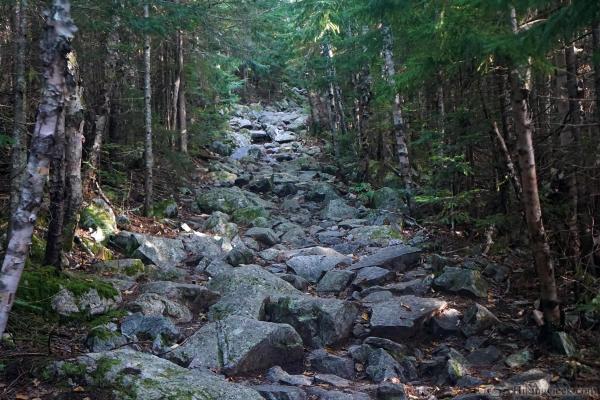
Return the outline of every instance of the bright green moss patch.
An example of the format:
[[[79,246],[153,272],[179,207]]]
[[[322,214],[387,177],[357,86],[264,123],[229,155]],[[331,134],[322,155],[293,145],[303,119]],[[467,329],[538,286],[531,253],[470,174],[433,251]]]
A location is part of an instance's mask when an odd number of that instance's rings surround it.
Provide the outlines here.
[[[244,225],[249,225],[258,218],[263,217],[265,218],[268,217],[268,212],[264,208],[260,207],[249,207],[245,208],[239,209],[233,212],[233,219],[236,223]]]
[[[17,296],[15,307],[20,307],[30,311],[45,313],[52,313],[51,301],[53,296],[64,287],[76,296],[80,296],[92,289],[96,289],[99,295],[104,298],[112,298],[120,294],[113,286],[109,284],[92,277],[69,275],[58,271],[53,267],[27,267],[23,273]]]

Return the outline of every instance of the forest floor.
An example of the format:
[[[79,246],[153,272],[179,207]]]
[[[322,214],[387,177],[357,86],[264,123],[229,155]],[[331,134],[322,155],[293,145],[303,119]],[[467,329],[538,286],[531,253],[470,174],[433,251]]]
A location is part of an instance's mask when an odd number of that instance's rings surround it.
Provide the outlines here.
[[[23,278],[21,293],[39,299],[39,310],[29,302],[14,310],[0,357],[5,382],[0,383],[0,399],[217,399],[230,400],[275,399],[470,399],[501,398],[600,398],[598,330],[581,311],[569,310],[565,315],[568,334],[556,336],[552,345],[538,341],[540,330],[533,319],[537,289],[529,255],[514,251],[501,258],[481,255],[481,243],[474,244],[453,232],[420,225],[410,217],[398,193],[387,187],[365,196],[340,181],[320,142],[306,137],[306,114],[300,106],[287,102],[271,106],[238,106],[230,121],[233,143],[214,143],[215,156],[195,164],[187,185],[169,188],[168,180],[160,185],[173,195],[160,204],[160,218],[141,218],[117,209],[115,215],[105,200],[95,199],[90,227],[79,235],[89,237],[93,258],[82,251],[74,254],[67,275],[89,283],[88,287],[59,285],[51,297],[41,298],[37,280],[54,284],[53,278],[29,273]],[[101,241],[109,229],[112,236],[99,256],[91,238]],[[38,315],[44,303],[62,317]]]

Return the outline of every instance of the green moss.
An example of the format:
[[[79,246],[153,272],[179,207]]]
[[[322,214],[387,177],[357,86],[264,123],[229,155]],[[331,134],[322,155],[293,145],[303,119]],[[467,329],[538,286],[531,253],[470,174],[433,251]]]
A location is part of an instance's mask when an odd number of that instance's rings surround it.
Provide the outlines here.
[[[172,199],[168,199],[162,201],[155,204],[152,211],[152,216],[162,218],[162,217],[166,217],[167,212],[166,212],[168,208],[173,207],[177,208],[177,203]]]
[[[85,364],[76,362],[64,362],[60,368],[61,373],[68,377],[78,378],[82,378],[86,375],[87,368]]]
[[[127,315],[127,311],[120,309],[115,309],[117,310],[112,310],[100,316],[95,317],[88,322],[89,327],[92,328],[101,326],[111,322],[116,322],[123,318],[123,317]]]
[[[117,229],[115,217],[111,209],[106,205],[102,204],[101,200],[91,202],[87,207],[86,207],[81,210],[80,225],[85,228],[97,229],[96,230],[101,232],[101,234],[96,234],[100,242],[105,243],[108,239]]]
[[[101,243],[98,243],[92,240],[87,238],[83,238],[84,243],[91,251],[95,255],[97,259],[105,261],[107,260],[111,260],[115,258],[113,251],[109,249]]]
[[[268,212],[264,208],[260,207],[247,207],[234,211],[233,215],[233,219],[236,223],[244,225],[249,225],[258,218],[263,217],[265,218],[268,217]]]
[[[52,297],[56,294],[63,288],[67,289],[76,296],[80,296],[92,289],[96,289],[99,295],[104,298],[112,298],[120,294],[113,286],[89,276],[81,276],[63,273],[58,271],[53,267],[26,267],[21,280],[17,293],[17,297],[15,305],[16,308],[23,308],[30,311],[36,311],[43,314],[49,313],[53,314],[51,304]]]

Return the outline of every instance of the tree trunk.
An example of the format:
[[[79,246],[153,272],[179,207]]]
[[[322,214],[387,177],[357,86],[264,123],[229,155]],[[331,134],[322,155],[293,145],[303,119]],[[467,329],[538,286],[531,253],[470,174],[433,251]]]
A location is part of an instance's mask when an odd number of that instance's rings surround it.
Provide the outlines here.
[[[153,202],[152,200],[153,194],[153,164],[152,133],[152,116],[151,103],[152,99],[151,92],[151,40],[150,35],[146,32],[144,44],[144,96],[145,104],[144,111],[146,132],[145,133],[145,191],[144,212],[147,217],[152,213]],[[144,4],[144,18],[149,19],[149,4]]]
[[[15,37],[16,35],[15,70],[14,105],[14,124],[12,133],[13,145],[12,144],[10,179],[11,184],[10,195],[10,216],[14,215],[17,209],[19,202],[19,195],[25,173],[27,161],[27,154],[26,137],[27,129],[26,124],[27,120],[25,94],[26,96],[25,62],[27,42],[26,34],[27,22],[26,14],[27,6],[27,0],[17,0],[15,7]],[[12,227],[12,218],[10,224],[8,231],[8,236],[11,237]]]
[[[521,170],[522,197],[534,260],[540,284],[540,307],[544,315],[546,329],[550,330],[555,327],[560,325],[560,314],[553,262],[551,257],[550,250],[542,219],[542,213],[538,189],[538,184],[533,142],[533,133],[532,120],[528,101],[530,90],[531,71],[529,65],[519,71],[514,65],[510,72],[511,95],[514,117],[515,129],[517,137],[519,165]],[[511,8],[511,24],[516,35],[518,29],[515,9]]]
[[[94,120],[94,137],[88,158],[88,165],[84,180],[84,189],[86,193],[90,193],[97,178],[97,171],[99,167],[101,150],[102,145],[109,121],[113,94],[116,82],[117,46],[119,41],[118,32],[118,19],[113,19],[113,27],[108,36],[106,46],[106,59],[104,63],[104,79],[101,96],[102,102],[96,113]]]
[[[392,119],[393,137],[395,138],[397,155],[400,175],[407,190],[412,184],[411,170],[406,137],[406,129],[402,113],[402,106],[403,100],[400,94],[396,92],[392,106]],[[395,86],[395,63],[393,57],[393,38],[390,26],[384,25],[382,29],[384,38],[384,47],[383,52],[386,77],[390,85]]]
[[[600,58],[596,57],[593,62],[594,68],[595,91],[596,101],[596,114],[597,122],[600,128]],[[593,38],[593,48],[596,53],[600,51],[600,21],[595,23],[592,30]]]
[[[83,198],[82,178],[81,174],[84,120],[84,109],[82,96],[83,90],[81,83],[78,63],[74,52],[72,52],[68,65],[67,85],[69,89],[69,96],[66,107],[65,133],[66,137],[65,159],[66,177],[65,198],[64,233],[63,248],[66,252],[71,250],[75,233],[79,220],[79,214]]]
[[[61,258],[63,243],[63,226],[65,211],[65,108],[63,107],[61,111],[56,131],[54,135],[53,154],[50,163],[49,198],[50,198],[49,215],[49,221],[46,239],[45,258],[45,264],[53,266],[60,270],[61,266]]]
[[[43,89],[27,167],[26,176],[22,184],[17,211],[13,216],[13,232],[8,244],[0,275],[0,338],[4,332],[30,247],[34,227],[42,200],[44,187],[49,171],[50,158],[52,157],[53,145],[66,90],[65,80],[66,56],[70,50],[70,41],[77,30],[70,16],[70,4],[68,0],[54,0],[52,9],[45,13],[46,24],[41,46],[41,59],[43,66]]]
[[[178,35],[178,79],[180,82],[178,90],[177,105],[178,126],[180,135],[180,151],[187,155],[188,149],[187,113],[185,92],[184,65],[184,44],[183,35],[180,30],[177,35]]]

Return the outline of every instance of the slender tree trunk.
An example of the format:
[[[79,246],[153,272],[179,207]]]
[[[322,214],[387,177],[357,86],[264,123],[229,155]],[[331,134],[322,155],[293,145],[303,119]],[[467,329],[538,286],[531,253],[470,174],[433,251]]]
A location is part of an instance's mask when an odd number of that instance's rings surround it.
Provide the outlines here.
[[[41,58],[44,70],[43,79],[43,89],[26,172],[19,199],[19,205],[13,217],[13,231],[7,249],[0,274],[0,338],[4,332],[30,247],[34,227],[42,200],[43,193],[53,149],[53,145],[66,90],[65,80],[66,56],[70,50],[70,41],[73,37],[76,29],[70,16],[70,4],[68,0],[54,0],[52,8],[45,15],[46,20],[45,29],[41,45]]]
[[[65,107],[61,111],[56,131],[54,135],[53,154],[51,158],[50,165],[49,196],[50,200],[49,213],[50,217],[46,239],[45,258],[45,264],[53,266],[60,270],[61,266],[61,258],[63,243],[63,226],[65,211]]]
[[[12,144],[10,179],[11,183],[10,198],[10,216],[14,215],[17,209],[19,202],[19,195],[25,173],[27,158],[26,136],[27,130],[26,123],[27,121],[25,97],[26,93],[25,62],[27,42],[27,20],[26,16],[27,6],[27,0],[17,0],[15,6],[15,34],[16,38],[15,67],[14,108],[14,124],[12,133],[13,145]],[[8,231],[8,236],[11,237],[12,227],[12,218],[10,224]]]
[[[411,170],[406,135],[406,128],[402,111],[402,106],[403,100],[400,94],[396,92],[392,106],[392,121],[393,135],[395,139],[398,162],[400,175],[406,188],[410,188],[412,184]],[[383,28],[384,46],[383,52],[386,77],[388,81],[391,85],[395,85],[395,63],[393,57],[393,38],[391,30],[386,24]]]
[[[596,98],[596,118],[600,129],[600,58],[595,58],[593,63],[594,67],[595,94]],[[593,35],[593,48],[596,53],[600,51],[600,20],[594,24],[592,31]]]
[[[581,257],[581,241],[579,233],[578,206],[580,201],[578,191],[576,162],[582,162],[577,151],[577,144],[581,135],[581,104],[579,99],[577,75],[577,60],[574,45],[570,45],[565,50],[565,56],[567,75],[566,83],[569,101],[568,100],[569,120],[571,123],[569,129],[563,129],[561,136],[561,146],[564,153],[564,165],[565,177],[568,189],[569,209],[566,221],[569,231],[569,246],[571,262],[573,268],[579,264]]]
[[[360,152],[359,156],[360,160],[360,169],[359,174],[361,180],[368,182],[370,178],[369,174],[370,152],[370,147],[367,123],[370,116],[369,106],[371,101],[372,95],[371,87],[372,85],[372,80],[368,66],[364,66],[357,76],[356,83],[358,94],[357,105],[356,110],[357,128],[359,139]]]
[[[84,114],[84,109],[82,96],[83,90],[81,83],[78,63],[74,52],[72,52],[68,65],[67,85],[69,89],[69,96],[66,107],[65,131],[66,137],[65,159],[66,179],[65,196],[64,235],[63,248],[66,252],[71,250],[75,233],[79,220],[79,214],[83,198],[83,189],[81,172],[83,139],[83,130],[85,121]]]
[[[184,48],[184,40],[182,32],[180,30],[177,35],[178,35],[178,79],[180,82],[178,90],[178,96],[177,101],[178,107],[178,125],[180,136],[180,151],[186,155],[188,151],[188,140],[187,119],[186,98],[185,94]]]
[[[106,133],[109,121],[113,94],[116,84],[117,45],[119,41],[118,32],[118,19],[113,19],[113,27],[110,32],[107,39],[106,48],[107,53],[104,65],[104,81],[102,87],[101,104],[95,115],[94,122],[94,137],[88,158],[88,165],[84,180],[84,192],[90,193],[97,178],[97,171],[99,167],[102,144]]]
[[[147,217],[151,214],[153,205],[153,168],[152,127],[152,112],[151,107],[152,103],[151,86],[151,40],[150,35],[146,32],[144,46],[144,92],[145,106],[144,110],[145,122],[145,127],[146,131],[145,136],[145,193],[144,212]],[[149,4],[144,4],[144,18],[149,19]]]
[[[522,199],[536,268],[540,284],[540,307],[544,315],[546,330],[560,325],[560,313],[553,261],[551,257],[550,250],[542,219],[542,213],[538,189],[538,182],[533,143],[533,133],[532,120],[528,102],[530,91],[531,72],[529,66],[520,70],[513,66],[510,72],[511,95],[514,117],[515,129],[518,140],[518,154],[523,192]],[[511,23],[515,34],[518,29],[515,9],[511,8]]]

